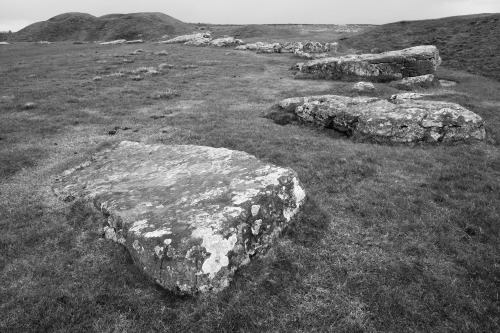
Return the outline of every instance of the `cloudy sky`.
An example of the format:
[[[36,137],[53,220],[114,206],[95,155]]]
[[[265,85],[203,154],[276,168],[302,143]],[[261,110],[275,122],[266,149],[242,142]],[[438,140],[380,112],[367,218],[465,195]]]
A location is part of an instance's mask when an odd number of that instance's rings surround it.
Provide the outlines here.
[[[45,20],[66,12],[82,12],[98,16],[115,13],[154,12],[161,12],[188,23],[238,24],[285,23],[317,23],[340,24],[358,23],[381,24],[403,20],[414,20],[480,13],[500,13],[500,0],[341,0],[217,0],[184,0],[180,1],[170,0],[146,0],[134,1],[112,0],[91,0],[79,1],[57,0],[34,0],[14,1],[0,0],[0,31],[16,31],[32,23]]]

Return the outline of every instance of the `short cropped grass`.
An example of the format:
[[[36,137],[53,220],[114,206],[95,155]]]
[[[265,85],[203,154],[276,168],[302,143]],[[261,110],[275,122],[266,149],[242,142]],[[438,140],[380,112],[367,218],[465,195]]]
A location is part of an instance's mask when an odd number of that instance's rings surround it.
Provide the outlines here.
[[[488,142],[411,147],[356,143],[334,132],[296,124],[280,125],[262,116],[275,110],[277,101],[288,97],[327,94],[355,95],[349,82],[294,80],[289,69],[297,60],[286,54],[257,54],[253,52],[171,45],[141,44],[145,52],[126,63],[112,55],[133,53],[134,45],[104,46],[89,44],[56,43],[45,46],[18,44],[0,48],[0,331],[9,332],[491,332],[500,331],[500,221],[499,82],[442,67],[435,76],[459,82],[454,88],[434,88],[440,99],[461,103],[485,118],[488,130]],[[161,289],[142,275],[122,246],[100,238],[99,222],[102,217],[81,201],[67,203],[57,200],[49,188],[62,171],[89,159],[93,153],[116,144],[123,139],[149,143],[206,145],[246,151],[262,160],[296,170],[308,193],[308,203],[298,219],[269,253],[240,270],[229,288],[216,295],[202,295],[196,298],[180,297]],[[141,75],[140,82],[111,74],[161,66],[162,75]],[[398,90],[383,84],[376,84],[375,96],[387,98]],[[154,92],[178,91],[176,98],[150,98]],[[168,65],[161,65],[167,59],[154,54],[163,50],[168,51]],[[35,109],[22,109],[27,102],[37,103]]]

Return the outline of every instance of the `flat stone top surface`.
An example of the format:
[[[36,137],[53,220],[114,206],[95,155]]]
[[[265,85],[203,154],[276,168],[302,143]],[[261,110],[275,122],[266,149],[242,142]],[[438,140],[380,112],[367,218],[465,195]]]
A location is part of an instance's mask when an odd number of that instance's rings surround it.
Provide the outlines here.
[[[435,62],[439,65],[441,61],[439,57],[439,51],[434,45],[422,45],[405,49],[385,52],[376,54],[349,55],[340,57],[331,57],[310,61],[304,65],[310,66],[334,62],[359,62],[363,61],[370,62],[377,62],[394,61],[395,59],[414,58],[419,60],[428,59],[435,59]]]
[[[131,230],[146,237],[159,237],[186,231],[187,229],[212,228],[220,230],[225,220],[237,216],[245,209],[241,207],[260,191],[270,185],[278,185],[280,176],[294,175],[292,170],[265,164],[247,153],[218,148],[183,145],[166,146],[162,145],[144,145],[139,143],[124,141],[115,149],[101,155],[98,160],[76,172],[69,172],[65,175],[63,192],[68,193],[83,193],[98,200],[106,205],[105,209],[117,211],[125,224],[130,225]]]

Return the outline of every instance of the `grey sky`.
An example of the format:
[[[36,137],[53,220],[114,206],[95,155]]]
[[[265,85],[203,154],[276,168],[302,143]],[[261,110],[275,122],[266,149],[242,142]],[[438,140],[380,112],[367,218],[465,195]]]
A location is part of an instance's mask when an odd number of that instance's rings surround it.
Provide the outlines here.
[[[127,1],[119,0],[87,0],[78,2],[65,0],[34,0],[16,1],[0,0],[0,31],[12,30],[16,31],[34,22],[41,21],[66,12],[83,12],[98,16],[114,13],[161,12],[188,23],[195,23],[199,22],[219,24],[282,23],[327,23],[332,24],[363,23],[380,24],[403,20],[413,20],[481,13],[500,13],[500,0],[335,0],[247,0],[243,1],[233,0],[184,0],[180,1],[154,0]]]

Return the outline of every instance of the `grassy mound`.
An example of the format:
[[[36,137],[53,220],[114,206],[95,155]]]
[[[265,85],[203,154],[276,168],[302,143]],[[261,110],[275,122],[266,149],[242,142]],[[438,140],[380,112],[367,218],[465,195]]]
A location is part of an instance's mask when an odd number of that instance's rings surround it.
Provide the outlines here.
[[[364,52],[369,52],[375,48],[386,51],[427,44],[436,45],[440,51],[444,66],[455,69],[464,70],[470,73],[483,75],[500,81],[500,20],[500,14],[477,14],[479,15],[458,16],[431,20],[411,21],[402,21],[379,26],[344,39],[343,43],[347,46],[356,48]]]
[[[159,38],[166,34],[182,34],[192,31],[192,26],[162,13],[143,13],[121,14],[113,14],[97,17],[83,13],[65,13],[54,17],[49,20],[35,23],[28,26],[18,32],[3,36],[11,41],[85,41],[102,40],[127,39],[143,38],[146,39]]]

